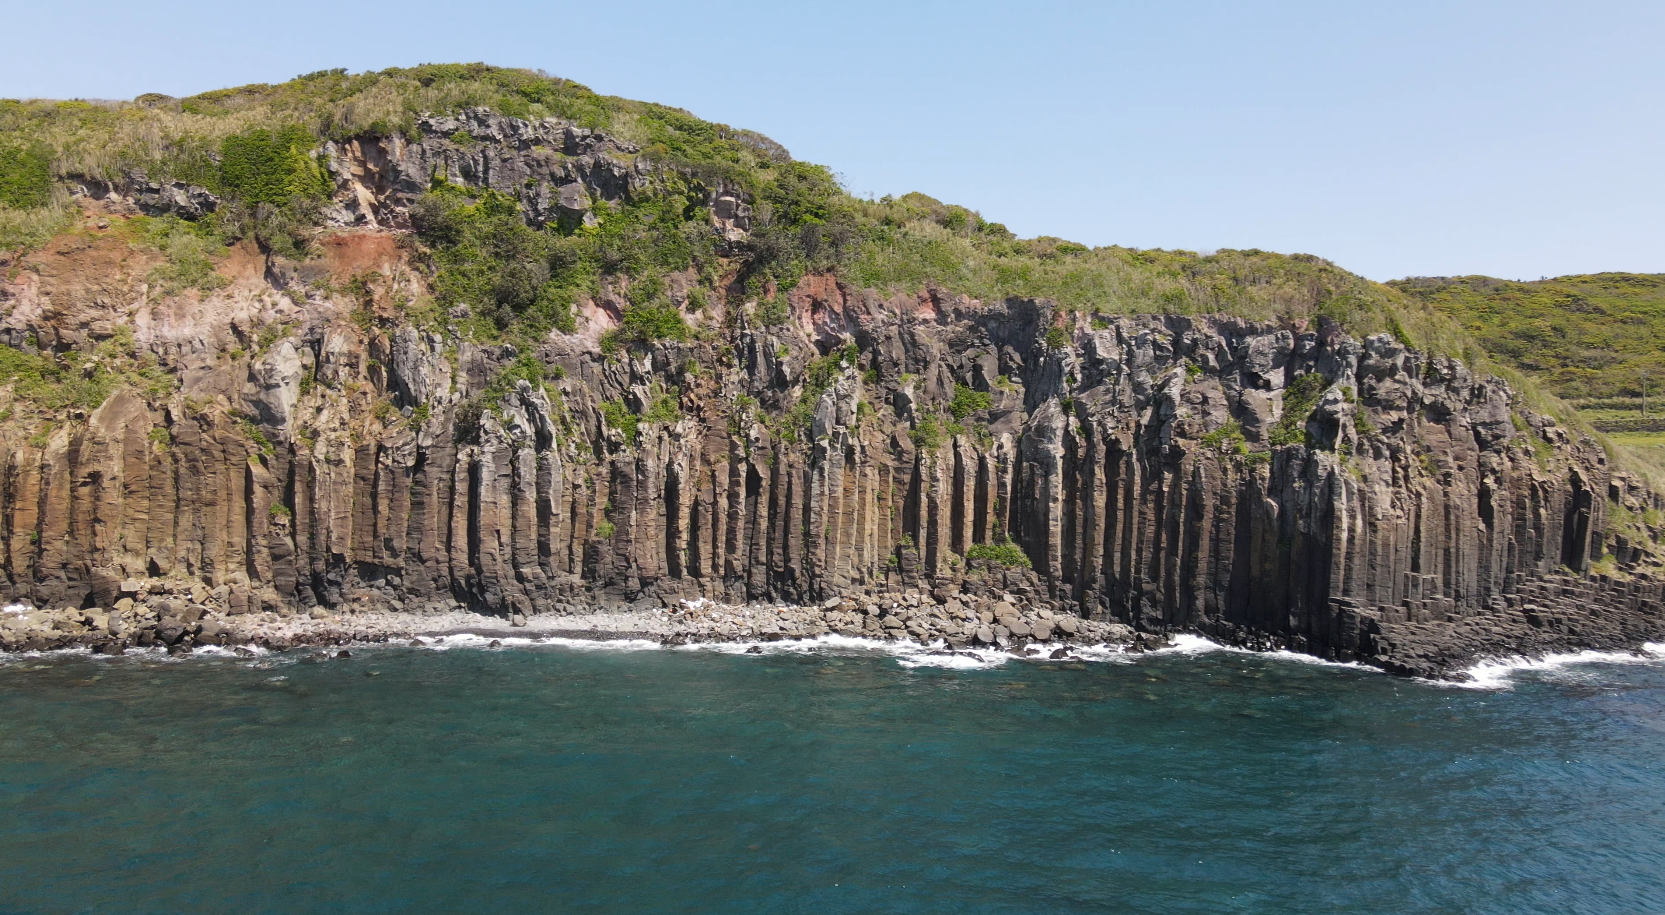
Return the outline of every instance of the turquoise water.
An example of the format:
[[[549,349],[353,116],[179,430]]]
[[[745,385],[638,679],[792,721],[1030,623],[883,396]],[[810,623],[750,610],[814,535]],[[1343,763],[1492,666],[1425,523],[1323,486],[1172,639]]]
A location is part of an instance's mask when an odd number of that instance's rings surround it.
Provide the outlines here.
[[[980,670],[909,667],[890,655],[852,650],[766,655],[532,647],[509,650],[368,648],[349,658],[21,658],[0,664],[0,913],[924,912],[1625,913],[1665,911],[1665,669],[1651,664],[1588,664],[1517,674],[1508,689],[1463,689],[1399,680],[1368,671],[1220,651],[1164,653],[1131,663],[1009,664]]]

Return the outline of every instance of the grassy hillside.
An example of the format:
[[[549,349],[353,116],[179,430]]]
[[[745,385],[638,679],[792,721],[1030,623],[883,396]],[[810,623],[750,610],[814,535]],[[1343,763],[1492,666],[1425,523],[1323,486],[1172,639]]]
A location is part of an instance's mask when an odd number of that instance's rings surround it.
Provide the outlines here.
[[[445,294],[500,299],[473,303],[510,319],[538,301],[536,293],[496,279],[497,272],[527,274],[525,261],[553,258],[561,298],[569,298],[611,274],[647,280],[637,288],[654,289],[653,275],[690,266],[714,274],[710,245],[678,243],[661,215],[692,225],[705,221],[697,191],[718,181],[745,188],[758,203],[758,224],[738,266],[748,294],[789,287],[808,270],[834,270],[857,285],[911,292],[931,284],[979,297],[1048,296],[1073,309],[1108,312],[1232,313],[1259,319],[1334,317],[1358,333],[1391,331],[1421,346],[1461,353],[1464,334],[1440,313],[1314,256],[1249,251],[1191,252],[1088,247],[1054,238],[1021,239],[975,212],[916,194],[870,201],[849,196],[824,167],[792,161],[783,148],[757,133],[703,121],[679,109],[601,95],[573,82],[529,71],[450,63],[359,74],[325,70],[280,84],[216,90],[181,100],[148,94],[128,103],[0,100],[0,251],[39,243],[66,225],[71,211],[62,179],[113,176],[131,169],[204,186],[227,199],[224,207],[196,231],[206,238],[228,241],[251,235],[282,253],[299,254],[325,188],[307,158],[320,140],[412,132],[418,115],[482,106],[519,117],[561,117],[635,143],[667,174],[650,199],[636,200],[576,243],[552,228],[521,239],[509,250],[474,244],[467,281],[441,285]],[[486,237],[463,229],[493,221],[494,203],[452,198],[439,204],[444,231],[426,233],[437,249]],[[643,257],[615,257],[608,252],[646,244]],[[546,295],[543,324],[560,317]],[[460,263],[440,252],[439,269]]]
[[[1605,435],[1620,454],[1665,480],[1665,275],[1604,273],[1520,282],[1478,276],[1405,279],[1388,284],[1457,322],[1495,358],[1517,369],[1577,409],[1580,418]]]
[[[1389,284],[1461,323],[1491,354],[1532,375],[1556,395],[1574,401],[1614,401],[1640,397],[1643,374],[1651,376],[1650,393],[1665,388],[1665,275],[1607,273],[1520,283],[1486,277],[1418,278],[1397,281]]]

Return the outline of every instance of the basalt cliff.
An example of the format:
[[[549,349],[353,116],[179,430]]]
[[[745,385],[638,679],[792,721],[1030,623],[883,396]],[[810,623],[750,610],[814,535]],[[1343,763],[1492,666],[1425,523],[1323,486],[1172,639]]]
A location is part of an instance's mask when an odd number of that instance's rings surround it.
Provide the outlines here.
[[[1500,379],[1324,317],[1260,320],[1223,314],[1099,314],[1034,297],[979,300],[940,284],[875,291],[830,270],[806,272],[791,285],[740,281],[765,206],[722,177],[685,175],[691,218],[716,266],[660,271],[652,293],[665,333],[631,326],[632,281],[613,278],[571,301],[557,328],[495,341],[458,330],[488,305],[435,301],[438,270],[422,207],[434,188],[510,202],[530,230],[584,234],[668,172],[638,146],[559,118],[519,118],[475,109],[422,118],[411,131],[320,141],[310,153],[328,184],[309,249],[291,252],[249,236],[213,252],[214,282],[166,286],[167,249],[133,244],[129,220],[199,220],[228,205],[212,188],[131,171],[67,177],[77,221],[38,249],[8,257],[0,293],[0,345],[53,368],[52,384],[104,384],[97,402],[30,408],[15,376],[0,398],[0,591],[40,607],[104,608],[174,589],[226,616],[375,607],[415,614],[460,606],[521,620],[602,605],[661,606],[683,599],[828,605],[837,597],[929,592],[941,602],[1011,599],[1059,618],[1121,623],[1143,632],[1197,631],[1222,640],[1372,662],[1396,673],[1438,675],[1480,656],[1572,648],[1626,648],[1665,637],[1665,597],[1647,517],[1665,505],[1585,436],[1556,424]]]

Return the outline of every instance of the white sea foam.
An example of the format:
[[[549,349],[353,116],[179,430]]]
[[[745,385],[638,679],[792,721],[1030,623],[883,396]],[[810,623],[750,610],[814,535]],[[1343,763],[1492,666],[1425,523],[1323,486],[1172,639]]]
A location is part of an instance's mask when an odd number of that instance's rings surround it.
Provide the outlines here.
[[[941,639],[925,645],[910,641],[893,641],[829,634],[813,638],[772,641],[756,641],[693,643],[676,647],[682,651],[703,651],[723,654],[768,657],[773,655],[818,653],[836,656],[882,655],[892,657],[904,669],[937,668],[961,670],[991,669],[1013,662],[1051,660],[1050,654],[1061,646],[1053,644],[1030,644],[1021,652],[982,647],[951,649]],[[1116,663],[1126,663],[1137,657],[1118,646],[1117,645],[1070,646],[1067,660]]]
[[[950,651],[941,640],[925,645],[909,641],[891,641],[834,634],[828,634],[812,638],[753,641],[691,643],[675,647],[680,651],[709,652],[728,655],[765,657],[783,655],[823,654],[837,656],[884,655],[895,658],[903,667],[939,667],[969,669],[997,666],[1016,657],[1003,652],[978,649]]]
[[[425,648],[442,651],[457,648],[490,648],[494,642],[503,648],[531,648],[547,646],[562,647],[584,650],[629,650],[657,650],[660,646],[658,642],[642,639],[590,639],[548,636],[483,635],[470,633],[424,638]],[[385,643],[389,647],[398,647],[407,643],[401,641]]]
[[[1335,661],[1288,650],[1261,651],[1222,644],[1196,634],[1179,634],[1171,637],[1171,645],[1147,652],[1152,655],[1173,654],[1198,655],[1215,652],[1223,652],[1254,656],[1317,666],[1379,672],[1379,668],[1364,663]]]
[[[252,643],[247,645],[237,646],[202,645],[193,646],[193,655],[216,657],[236,657],[243,658],[268,654],[268,650],[262,646]]]
[[[1548,654],[1540,658],[1510,658],[1486,660],[1475,664],[1464,671],[1471,679],[1443,684],[1473,689],[1498,690],[1511,689],[1517,674],[1528,672],[1557,679],[1589,680],[1598,673],[1588,668],[1604,665],[1653,664],[1665,662],[1665,643],[1646,643],[1636,652],[1615,652],[1587,651]]]
[[[1229,647],[1199,635],[1187,633],[1182,633],[1171,636],[1169,645],[1147,653],[1156,654],[1202,654],[1230,650]]]
[[[914,646],[919,650],[898,655],[898,664],[906,668],[937,668],[961,670],[989,669],[1002,666],[1011,661],[1021,659],[1017,655],[990,649],[964,649],[950,650],[944,647],[926,648],[922,646]]]
[[[1073,659],[1103,663],[1132,663],[1140,657],[1139,653],[1127,650],[1126,646],[1101,644],[1088,646],[1074,647],[1069,650]]]

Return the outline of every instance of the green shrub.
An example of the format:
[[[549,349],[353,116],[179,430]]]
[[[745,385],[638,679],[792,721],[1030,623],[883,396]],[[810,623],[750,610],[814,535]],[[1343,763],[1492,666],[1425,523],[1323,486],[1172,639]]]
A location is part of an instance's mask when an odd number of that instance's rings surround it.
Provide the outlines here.
[[[1058,326],[1053,326],[1046,331],[1044,339],[1047,348],[1054,350],[1060,350],[1066,348],[1071,342],[1070,334],[1065,328]]]
[[[616,528],[614,523],[610,520],[604,518],[598,521],[594,528],[594,532],[597,538],[604,540],[610,539],[616,534]]]
[[[119,377],[108,371],[97,371],[89,378],[75,367],[61,363],[51,356],[27,354],[10,347],[0,346],[0,384],[11,383],[17,400],[36,405],[49,412],[60,412],[73,407],[91,411],[101,405],[115,387]]]
[[[956,384],[955,393],[948,410],[955,420],[963,420],[973,412],[989,409],[992,405],[992,397],[989,393],[976,391],[964,385]]]
[[[310,155],[317,140],[306,130],[298,126],[289,126],[274,130],[259,128],[225,138],[221,143],[220,186],[223,191],[250,205],[262,203],[277,205],[286,204],[294,197],[321,199],[334,189],[329,177]]]
[[[968,561],[981,560],[1008,567],[1031,568],[1031,561],[1019,545],[1008,543],[991,544],[985,543],[971,545],[965,555]]]
[[[1283,400],[1283,412],[1270,431],[1269,439],[1271,446],[1278,447],[1296,444],[1309,444],[1306,423],[1317,406],[1329,382],[1323,376],[1315,372],[1296,377],[1285,390]]]
[[[785,324],[790,315],[788,305],[783,297],[777,297],[760,302],[755,309],[755,315],[759,325],[765,327],[773,327]]]
[[[146,280],[164,295],[175,295],[186,289],[194,288],[205,293],[230,285],[230,280],[218,273],[212,257],[220,247],[204,228],[170,216],[143,221],[138,227],[142,240],[166,254],[166,262],[153,268]]]
[[[744,279],[749,290],[760,290],[772,279],[782,293],[793,288],[802,276],[813,271],[834,269],[850,264],[863,245],[864,237],[855,202],[839,185],[829,168],[798,161],[787,161],[756,174],[758,208],[749,243],[752,255]],[[780,303],[780,312],[770,310],[765,325],[784,322],[785,303]]]
[[[1204,448],[1217,453],[1240,456],[1246,456],[1248,451],[1241,426],[1236,420],[1231,420],[1219,428],[1202,436],[1199,441]]]
[[[502,367],[478,397],[479,404],[501,414],[503,398],[516,389],[519,381],[525,381],[535,390],[542,388],[545,369],[543,363],[532,353],[521,353],[513,360]]]
[[[917,448],[926,451],[934,451],[942,445],[944,438],[943,428],[934,416],[926,416],[918,421],[914,429],[910,432],[910,436]]]
[[[809,362],[806,367],[803,380],[803,387],[797,398],[782,417],[777,431],[787,440],[795,440],[800,434],[809,432],[812,428],[815,409],[821,396],[837,379],[846,365],[854,366],[859,359],[859,350],[853,342]]]
[[[657,398],[641,418],[643,422],[667,424],[676,422],[682,417],[677,397],[673,395],[667,394]]]
[[[23,146],[0,145],[0,205],[19,210],[46,207],[51,201],[52,184],[50,171],[51,151],[40,143]]]
[[[601,412],[604,420],[608,426],[621,432],[627,443],[633,444],[638,440],[640,417],[636,416],[620,399],[601,403]]]
[[[268,456],[275,455],[275,447],[264,434],[252,419],[245,417],[236,417],[235,421],[246,438],[257,447],[260,452]]]
[[[576,331],[575,306],[581,298],[600,294],[605,276],[629,276],[626,326],[610,335],[613,346],[688,333],[674,305],[654,303],[664,296],[663,274],[714,261],[714,241],[708,228],[691,231],[701,198],[697,189],[670,175],[662,187],[649,189],[620,208],[598,207],[596,226],[552,226],[539,230],[526,225],[517,199],[496,191],[475,191],[444,183],[419,199],[410,212],[414,229],[433,252],[435,297],[443,307],[466,303],[477,317],[475,335],[491,337],[508,332],[517,338],[536,339],[553,329],[568,333]],[[660,327],[634,325],[629,313],[644,310]],[[659,321],[674,314],[676,321]]]
[[[616,339],[620,342],[628,344],[644,344],[663,340],[686,341],[691,337],[691,329],[676,306],[667,300],[655,304],[631,305],[626,307],[622,316]]]

